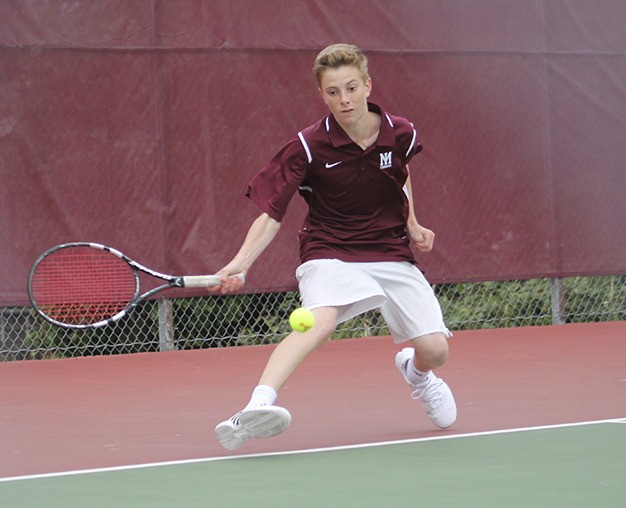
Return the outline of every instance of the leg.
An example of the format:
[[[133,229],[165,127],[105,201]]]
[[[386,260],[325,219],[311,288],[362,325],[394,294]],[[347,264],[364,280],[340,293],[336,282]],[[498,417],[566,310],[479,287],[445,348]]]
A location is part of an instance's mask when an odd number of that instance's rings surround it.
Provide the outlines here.
[[[398,344],[410,342],[412,347],[405,347],[396,356],[395,363],[403,377],[413,390],[412,397],[421,400],[422,407],[432,422],[440,428],[448,428],[456,419],[456,404],[448,385],[436,376],[431,370],[442,366],[447,360],[449,351],[447,338],[451,335],[445,326],[440,306],[432,288],[418,269],[412,265],[400,263],[381,263],[371,269],[384,285],[388,299],[381,307],[381,311],[387,323],[394,340]]]
[[[361,263],[357,266],[334,259],[311,260],[301,265],[296,272],[303,306],[313,309],[316,320],[315,325],[305,333],[292,332],[275,348],[270,357],[248,404],[243,410],[217,426],[215,432],[219,440],[226,449],[237,449],[250,437],[270,437],[284,431],[290,423],[290,416],[287,410],[274,405],[277,393],[306,357],[328,339],[334,331],[338,320],[343,320],[363,312],[377,307],[386,301],[384,290],[376,281],[361,269]]]
[[[454,398],[447,384],[433,373],[432,369],[442,366],[447,360],[449,351],[447,337],[444,333],[437,332],[415,338],[411,342],[413,347],[404,349],[396,355],[396,365],[405,380],[413,388],[412,398],[421,399],[422,407],[431,421],[440,428],[448,428],[456,421],[457,411]]]
[[[259,385],[270,386],[277,392],[307,356],[327,340],[335,330],[338,311],[337,307],[324,307],[312,310],[315,317],[315,324],[311,329],[305,332],[292,332],[275,348],[267,363],[259,381]]]
[[[437,332],[413,339],[411,342],[415,351],[413,361],[415,366],[419,371],[426,372],[444,365],[447,360],[449,351],[448,340],[445,334]]]
[[[330,337],[336,328],[338,307],[314,308],[315,324],[308,332],[292,332],[275,348],[268,361],[250,401],[244,409],[216,426],[215,433],[222,446],[230,450],[234,450],[242,446],[249,437],[262,438],[272,437],[284,431],[292,419],[287,409],[273,405],[278,391],[306,357]]]

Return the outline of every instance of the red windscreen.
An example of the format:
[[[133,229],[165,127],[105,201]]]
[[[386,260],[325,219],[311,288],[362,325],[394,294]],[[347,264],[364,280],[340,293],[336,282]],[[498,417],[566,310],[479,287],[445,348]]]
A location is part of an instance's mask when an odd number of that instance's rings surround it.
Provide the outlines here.
[[[329,113],[311,70],[316,54],[329,43],[351,42],[365,50],[373,83],[370,101],[414,123],[424,149],[410,164],[417,220],[437,234],[433,252],[415,254],[430,283],[626,274],[626,170],[626,36],[626,1],[538,0],[521,2],[489,0],[371,0],[366,2],[189,0],[183,2],[106,0],[71,3],[0,1],[0,306],[27,305],[25,282],[35,258],[54,244],[88,240],[114,246],[131,257],[166,273],[216,273],[234,257],[260,210],[244,196],[249,181],[291,137]],[[253,293],[296,289],[294,273],[299,263],[297,235],[306,211],[305,201],[296,195],[275,239],[250,270],[244,292]]]

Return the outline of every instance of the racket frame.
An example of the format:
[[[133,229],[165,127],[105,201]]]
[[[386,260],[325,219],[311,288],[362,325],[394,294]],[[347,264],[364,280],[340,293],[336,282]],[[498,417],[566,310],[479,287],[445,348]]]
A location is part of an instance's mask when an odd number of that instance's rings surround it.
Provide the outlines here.
[[[73,329],[91,329],[106,326],[117,322],[132,312],[138,305],[161,291],[171,288],[198,288],[216,286],[221,284],[221,276],[215,275],[175,276],[166,274],[147,268],[116,249],[102,244],[90,242],[71,242],[57,245],[47,250],[38,257],[31,268],[28,279],[27,292],[31,304],[38,314],[47,321],[59,327]],[[135,278],[135,290],[133,296],[124,309],[109,318],[94,323],[82,324],[75,324],[59,321],[48,315],[40,307],[33,295],[32,285],[36,270],[40,263],[50,255],[60,250],[74,247],[91,248],[107,252],[121,259],[129,265]],[[141,286],[139,271],[156,278],[167,282],[140,294]],[[245,283],[245,275],[241,273],[236,275]]]

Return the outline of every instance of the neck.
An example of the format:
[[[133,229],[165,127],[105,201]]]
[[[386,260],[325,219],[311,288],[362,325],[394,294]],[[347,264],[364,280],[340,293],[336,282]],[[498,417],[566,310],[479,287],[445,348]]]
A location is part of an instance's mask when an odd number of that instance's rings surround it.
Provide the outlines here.
[[[380,129],[381,119],[379,115],[373,112],[369,111],[365,116],[361,122],[348,126],[342,126],[347,135],[358,145],[364,150],[376,142]]]

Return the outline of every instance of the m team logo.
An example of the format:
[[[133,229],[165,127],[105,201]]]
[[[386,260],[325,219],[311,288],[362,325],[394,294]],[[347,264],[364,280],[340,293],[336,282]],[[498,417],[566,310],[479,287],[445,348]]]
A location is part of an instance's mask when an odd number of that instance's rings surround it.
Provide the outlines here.
[[[388,169],[392,167],[392,152],[390,151],[388,152],[380,153],[380,168],[381,170]]]

